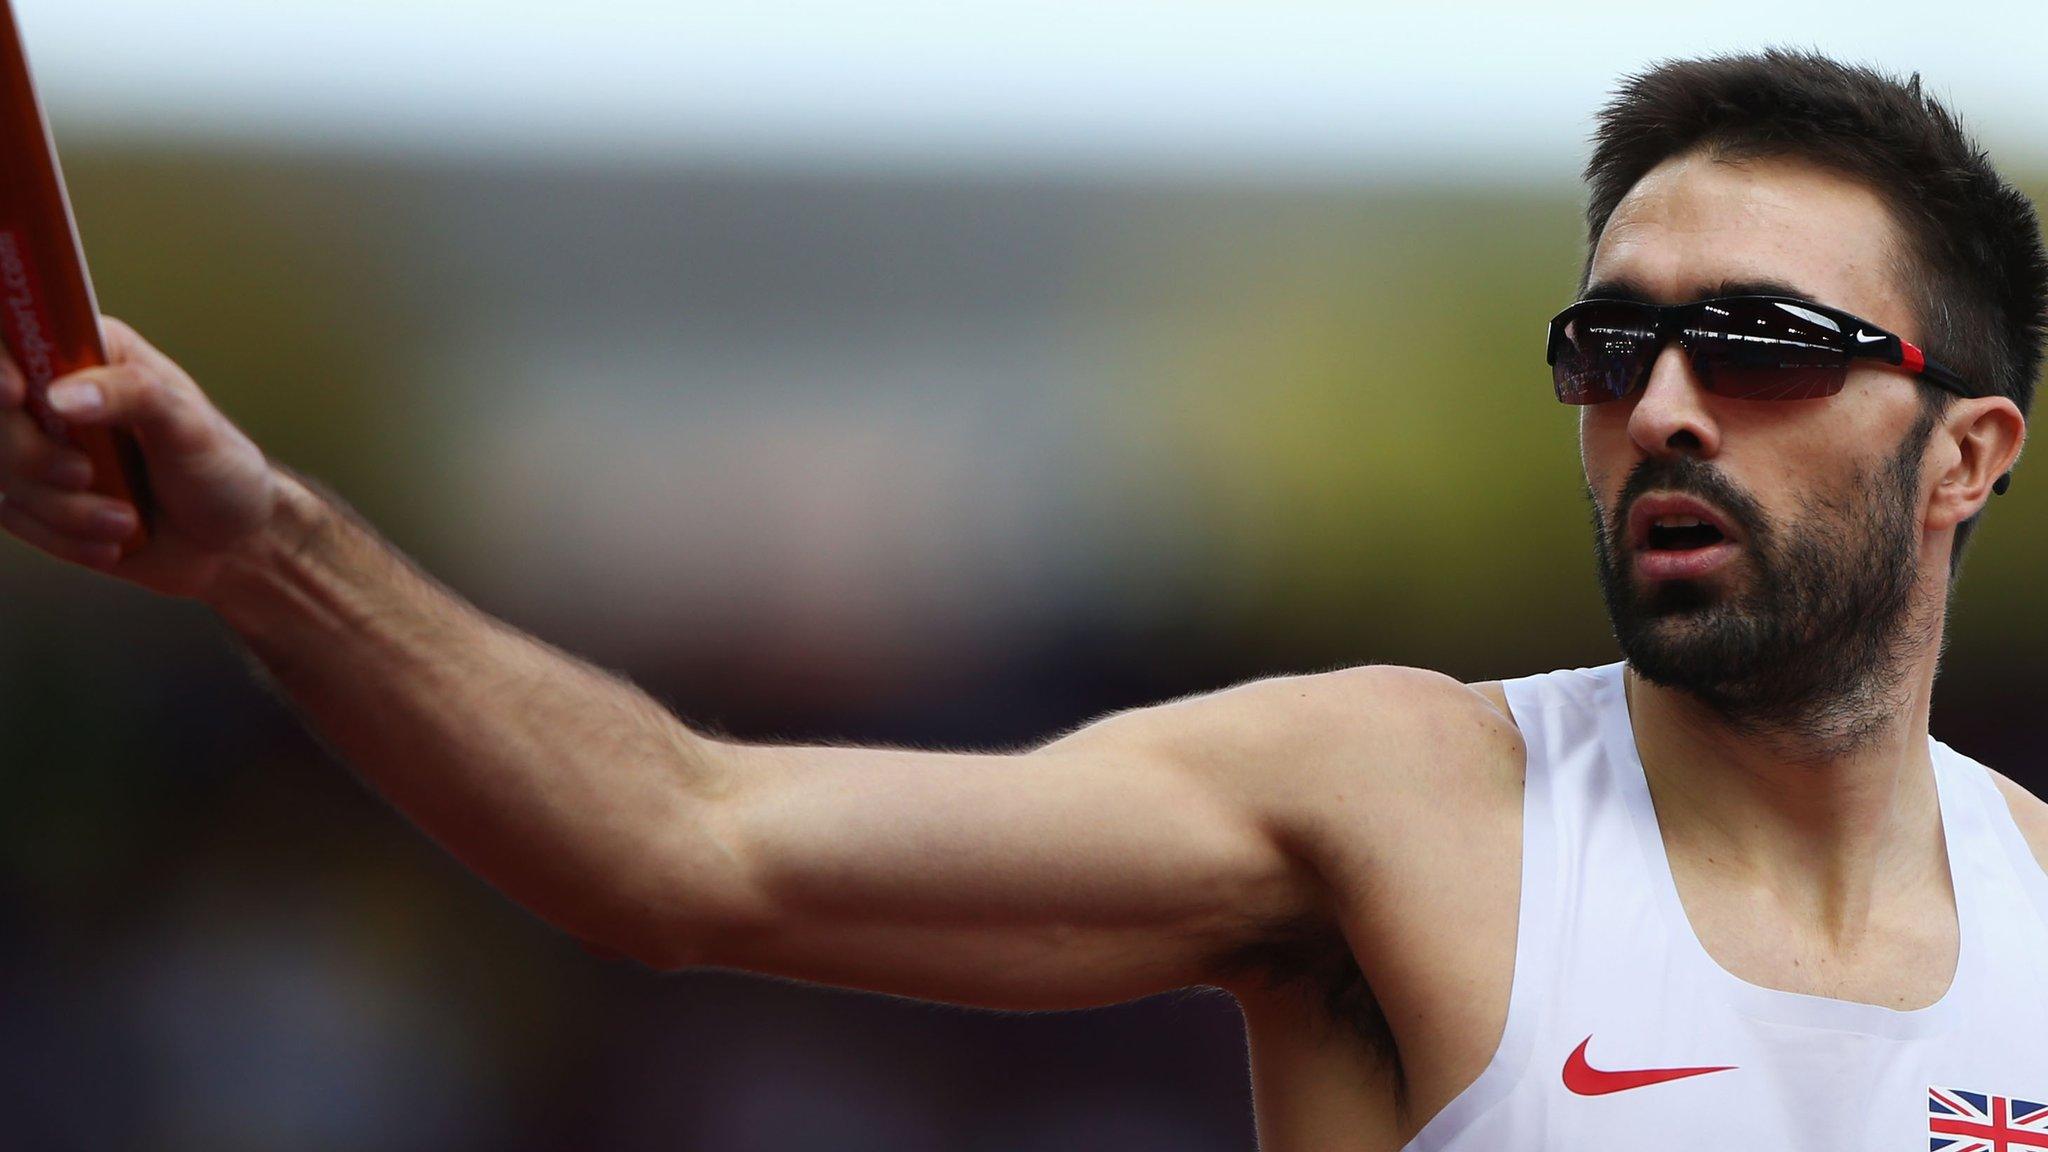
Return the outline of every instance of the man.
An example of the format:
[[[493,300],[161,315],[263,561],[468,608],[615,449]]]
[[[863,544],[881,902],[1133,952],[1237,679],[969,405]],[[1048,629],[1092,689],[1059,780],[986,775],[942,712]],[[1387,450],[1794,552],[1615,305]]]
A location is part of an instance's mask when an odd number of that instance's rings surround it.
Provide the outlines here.
[[[635,689],[482,615],[420,573],[328,494],[264,458],[177,367],[118,321],[105,324],[114,362],[51,387],[66,419],[135,429],[163,512],[151,544],[117,560],[133,517],[88,492],[85,459],[38,430],[10,371],[0,452],[0,526],[47,552],[217,609],[336,750],[450,851],[567,932],[662,968],[713,965],[959,1003],[1034,1010],[1100,1004],[1195,984],[1234,992],[1249,1028],[1261,1144],[1275,1149],[1968,1147],[2047,1128],[2048,916],[2048,806],[1926,734],[1951,580],[1965,537],[2018,458],[2041,345],[2048,266],[2031,206],[1999,179],[1945,110],[1911,84],[1814,56],[1777,53],[1668,64],[1629,81],[1603,114],[1593,160],[1585,291],[1552,325],[1549,351],[1558,397],[1578,405],[1600,580],[1626,662],[1479,685],[1388,666],[1275,677],[1111,716],[1025,752],[990,755],[736,743],[699,734]]]

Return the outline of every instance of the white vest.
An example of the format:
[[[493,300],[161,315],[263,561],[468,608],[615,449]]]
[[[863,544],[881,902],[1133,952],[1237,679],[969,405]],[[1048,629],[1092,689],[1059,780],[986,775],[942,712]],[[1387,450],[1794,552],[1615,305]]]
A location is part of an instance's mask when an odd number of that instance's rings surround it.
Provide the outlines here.
[[[1682,910],[1659,832],[1616,665],[1560,671],[1505,682],[1506,696],[1527,748],[1520,916],[1508,1020],[1498,1049],[1484,1072],[1405,1146],[1411,1152],[1621,1149],[1702,1152],[1773,1148],[1867,1152],[2033,1152],[2048,1150],[2048,884],[1986,768],[1932,738],[1929,743],[1957,908],[1961,950],[1953,983],[1936,1003],[1910,1011],[1760,987],[1730,974],[1705,952]]]

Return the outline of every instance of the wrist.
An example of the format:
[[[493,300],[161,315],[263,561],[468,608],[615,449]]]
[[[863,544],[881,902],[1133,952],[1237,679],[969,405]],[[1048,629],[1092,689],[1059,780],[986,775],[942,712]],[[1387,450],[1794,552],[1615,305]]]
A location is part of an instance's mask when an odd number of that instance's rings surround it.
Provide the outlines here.
[[[200,599],[232,625],[241,625],[240,618],[278,601],[300,583],[324,542],[332,537],[338,518],[337,509],[298,475],[280,466],[273,466],[273,505],[266,524],[250,538],[229,551]]]

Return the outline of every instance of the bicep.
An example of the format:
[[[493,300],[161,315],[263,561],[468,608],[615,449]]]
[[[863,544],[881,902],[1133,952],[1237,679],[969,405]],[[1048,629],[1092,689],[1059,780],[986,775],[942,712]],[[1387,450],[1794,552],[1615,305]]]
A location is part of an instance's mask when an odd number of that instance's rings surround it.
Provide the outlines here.
[[[1212,963],[1262,925],[1307,915],[1321,900],[1316,877],[1290,848],[1265,799],[1287,764],[1244,762],[1249,755],[1288,756],[1285,746],[1262,747],[1257,700],[1217,694],[1111,716],[1031,752],[978,754],[879,748],[731,746],[736,772],[726,829],[745,882],[747,916],[704,957],[712,964],[924,998],[1018,1008],[1070,1007],[1110,1002],[1209,980]]]

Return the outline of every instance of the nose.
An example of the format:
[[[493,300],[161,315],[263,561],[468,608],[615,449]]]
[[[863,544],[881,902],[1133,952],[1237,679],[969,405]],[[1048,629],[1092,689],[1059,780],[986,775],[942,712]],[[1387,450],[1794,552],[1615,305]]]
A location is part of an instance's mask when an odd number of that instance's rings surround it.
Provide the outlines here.
[[[1719,452],[1719,427],[1707,405],[1708,394],[1700,384],[1682,348],[1673,342],[1662,348],[1629,416],[1628,429],[1631,440],[1648,456],[1659,457],[1684,452],[1710,458]]]

